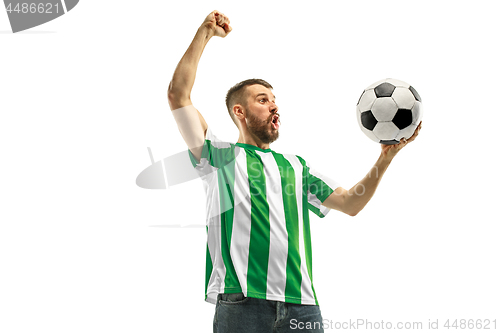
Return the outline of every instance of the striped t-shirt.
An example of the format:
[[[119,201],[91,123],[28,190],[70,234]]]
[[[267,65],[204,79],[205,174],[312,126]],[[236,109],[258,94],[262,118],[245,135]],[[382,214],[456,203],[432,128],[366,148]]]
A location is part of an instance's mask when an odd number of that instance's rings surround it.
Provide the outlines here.
[[[318,304],[312,280],[312,256],[309,220],[309,209],[322,218],[330,211],[321,204],[339,185],[334,181],[316,172],[300,156],[277,153],[270,149],[264,149],[251,145],[239,143],[233,144],[222,142],[213,135],[209,127],[199,164],[190,152],[191,161],[202,179],[207,196],[207,240],[205,300],[214,304],[219,293],[242,293],[248,297],[302,304]]]

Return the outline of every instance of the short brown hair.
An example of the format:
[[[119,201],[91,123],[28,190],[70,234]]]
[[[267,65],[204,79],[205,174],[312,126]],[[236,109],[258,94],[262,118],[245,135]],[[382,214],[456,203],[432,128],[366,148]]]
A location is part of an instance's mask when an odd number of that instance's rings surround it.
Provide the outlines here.
[[[258,84],[270,89],[274,89],[269,83],[264,80],[260,79],[247,79],[235,85],[228,90],[226,97],[226,104],[229,114],[235,123],[236,125],[236,122],[232,113],[232,109],[235,104],[241,104],[246,106],[246,97],[247,97],[245,93],[246,89],[243,89],[247,86]]]

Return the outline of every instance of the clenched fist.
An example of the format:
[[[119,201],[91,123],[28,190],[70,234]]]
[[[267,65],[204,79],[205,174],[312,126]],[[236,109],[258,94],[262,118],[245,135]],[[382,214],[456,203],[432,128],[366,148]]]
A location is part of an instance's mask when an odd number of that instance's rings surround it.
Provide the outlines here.
[[[228,17],[216,10],[215,10],[208,15],[202,25],[214,32],[214,36],[225,37],[233,30],[229,25],[230,21]]]

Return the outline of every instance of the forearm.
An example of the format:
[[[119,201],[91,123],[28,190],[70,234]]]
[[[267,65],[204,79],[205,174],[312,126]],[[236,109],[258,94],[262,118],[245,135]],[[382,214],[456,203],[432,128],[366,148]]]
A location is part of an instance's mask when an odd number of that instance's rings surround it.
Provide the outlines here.
[[[190,100],[190,95],[194,84],[199,61],[206,45],[210,39],[214,35],[213,31],[204,25],[202,25],[198,30],[192,42],[175,69],[173,76],[168,89],[168,97],[170,105],[173,110],[183,106],[182,104]]]
[[[345,210],[351,215],[355,215],[363,209],[373,196],[383,176],[392,160],[386,157],[381,154],[377,161],[366,176],[348,191],[345,200]]]

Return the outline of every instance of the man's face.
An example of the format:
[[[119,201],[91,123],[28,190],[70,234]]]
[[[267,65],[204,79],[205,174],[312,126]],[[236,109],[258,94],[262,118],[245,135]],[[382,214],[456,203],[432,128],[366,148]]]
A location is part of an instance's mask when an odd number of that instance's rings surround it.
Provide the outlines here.
[[[270,89],[258,84],[257,84],[246,87],[246,120],[248,130],[252,136],[262,142],[268,144],[273,142],[279,138],[279,119],[278,108],[275,102],[275,97]]]

